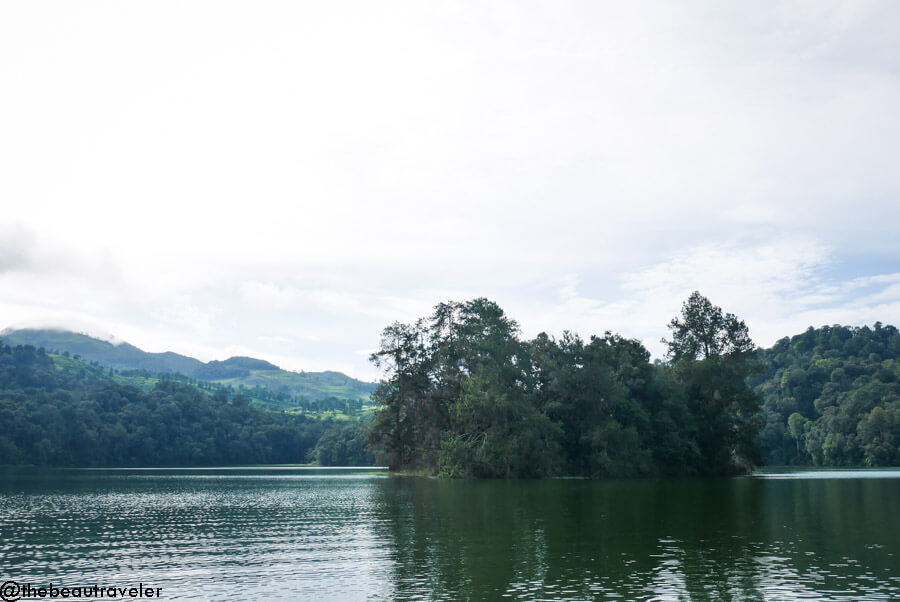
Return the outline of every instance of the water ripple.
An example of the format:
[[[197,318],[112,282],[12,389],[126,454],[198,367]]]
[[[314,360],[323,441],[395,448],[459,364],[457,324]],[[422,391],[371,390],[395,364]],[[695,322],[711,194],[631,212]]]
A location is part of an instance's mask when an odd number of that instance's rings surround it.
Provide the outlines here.
[[[162,588],[167,599],[522,599],[595,599],[672,600],[676,599],[839,600],[900,598],[900,582],[894,557],[898,523],[887,500],[897,500],[897,481],[868,479],[864,488],[852,479],[831,483],[813,480],[758,480],[606,482],[576,481],[526,482],[480,482],[385,478],[376,474],[328,474],[278,471],[270,474],[208,473],[146,474],[75,472],[4,480],[0,489],[0,577],[33,583],[130,585],[140,583]]]

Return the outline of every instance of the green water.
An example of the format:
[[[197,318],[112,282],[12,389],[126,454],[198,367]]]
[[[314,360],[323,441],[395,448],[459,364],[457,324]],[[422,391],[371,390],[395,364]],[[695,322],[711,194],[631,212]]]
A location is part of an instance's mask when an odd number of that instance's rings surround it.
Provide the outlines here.
[[[380,473],[302,469],[210,470],[0,471],[0,581],[71,586],[159,586],[163,599],[265,600],[278,599],[560,599],[823,600],[900,599],[900,471],[788,472],[729,479],[630,480],[464,481],[390,477]]]

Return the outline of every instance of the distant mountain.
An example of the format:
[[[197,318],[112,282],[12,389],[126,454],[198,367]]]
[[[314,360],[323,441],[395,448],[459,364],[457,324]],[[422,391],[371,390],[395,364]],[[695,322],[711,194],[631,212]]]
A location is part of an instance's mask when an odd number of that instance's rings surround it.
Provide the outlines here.
[[[115,344],[82,334],[60,330],[32,329],[11,330],[0,331],[0,337],[7,345],[31,345],[44,348],[48,351],[80,356],[84,360],[119,370],[143,370],[153,373],[179,373],[195,379],[251,388],[262,387],[273,391],[314,400],[333,397],[367,401],[377,385],[354,379],[339,372],[292,372],[284,370],[264,360],[246,357],[234,357],[221,361],[202,362],[194,358],[171,352],[157,353],[146,352],[128,343]]]
[[[273,371],[279,371],[280,368],[266,361],[247,357],[236,356],[223,361],[211,361],[199,367],[192,376],[199,379],[215,381],[215,380],[236,379],[246,378],[250,376],[254,370]]]
[[[44,348],[49,351],[67,352],[72,355],[80,355],[83,359],[120,370],[144,370],[155,373],[171,373],[175,372],[191,376],[205,364],[197,359],[171,352],[159,353],[146,352],[128,343],[114,344],[82,334],[60,330],[29,329],[15,330],[0,331],[0,338],[10,345],[31,345]]]

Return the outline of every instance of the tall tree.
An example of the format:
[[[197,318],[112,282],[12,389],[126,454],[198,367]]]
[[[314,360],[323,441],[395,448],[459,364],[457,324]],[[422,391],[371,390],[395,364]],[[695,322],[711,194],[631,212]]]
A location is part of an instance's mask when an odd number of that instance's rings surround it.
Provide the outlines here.
[[[384,330],[381,349],[372,356],[373,361],[386,369],[388,378],[376,391],[375,398],[380,407],[370,436],[372,442],[393,469],[425,470],[456,476],[536,476],[549,473],[556,459],[553,425],[534,407],[529,362],[525,348],[517,337],[518,327],[494,302],[480,298],[464,302],[439,303],[432,315],[411,325],[396,324]]]
[[[701,470],[713,474],[744,470],[760,461],[755,439],[762,425],[759,415],[760,399],[746,383],[748,376],[756,370],[755,349],[746,326],[742,320],[714,305],[696,290],[683,305],[681,318],[674,318],[668,326],[672,331],[672,341],[667,341],[669,357],[677,375],[685,387],[689,406],[697,429],[697,442],[701,456]]]
[[[668,327],[672,330],[672,341],[664,341],[668,346],[670,359],[676,362],[683,360],[700,360],[714,357],[736,359],[752,354],[755,348],[744,322],[731,313],[724,314],[721,308],[713,305],[709,300],[695,290],[682,306],[682,319],[673,318]]]
[[[381,384],[373,394],[373,398],[381,409],[377,412],[369,437],[381,462],[387,462],[391,469],[408,468],[422,462],[424,430],[433,427],[433,421],[425,421],[424,416],[431,388],[431,382],[429,378],[430,360],[427,346],[425,321],[421,320],[412,325],[397,323],[384,329],[379,352],[373,353],[370,359],[377,367],[385,369],[391,377]]]

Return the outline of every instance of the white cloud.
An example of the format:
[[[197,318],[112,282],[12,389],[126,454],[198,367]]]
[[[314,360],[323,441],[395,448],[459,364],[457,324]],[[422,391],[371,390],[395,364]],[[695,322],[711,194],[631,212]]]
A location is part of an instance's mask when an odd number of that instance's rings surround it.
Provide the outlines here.
[[[745,320],[757,345],[769,346],[782,337],[802,332],[806,327],[839,323],[857,325],[879,321],[896,323],[900,317],[900,288],[897,284],[898,274],[884,274],[843,281],[829,274],[834,258],[832,250],[816,243],[785,240],[762,245],[726,243],[688,248],[661,262],[621,276],[619,282],[607,282],[604,296],[592,296],[579,293],[579,276],[571,274],[562,277],[556,298],[550,297],[544,302],[521,300],[513,304],[512,317],[520,319],[525,336],[533,336],[542,329],[557,335],[568,329],[585,337],[608,330],[641,340],[655,357],[665,357],[665,346],[659,341],[669,335],[666,324],[680,313],[681,305],[694,290],[698,290],[715,304]]]
[[[8,321],[89,324],[155,350],[192,350],[209,360],[235,346],[291,364],[342,362],[358,374],[371,372],[355,351],[372,346],[386,323],[423,316],[437,301],[485,295],[497,299],[528,333],[569,328],[588,333],[611,329],[652,342],[694,288],[747,319],[758,341],[807,319],[859,321],[865,315],[900,323],[891,283],[860,280],[893,274],[900,251],[900,177],[894,163],[900,152],[900,8],[892,2],[791,2],[768,5],[568,2],[545,6],[519,3],[201,2],[109,5],[98,3],[5,4],[0,10],[0,79],[7,84],[0,107],[7,120],[0,146],[0,310]]]

